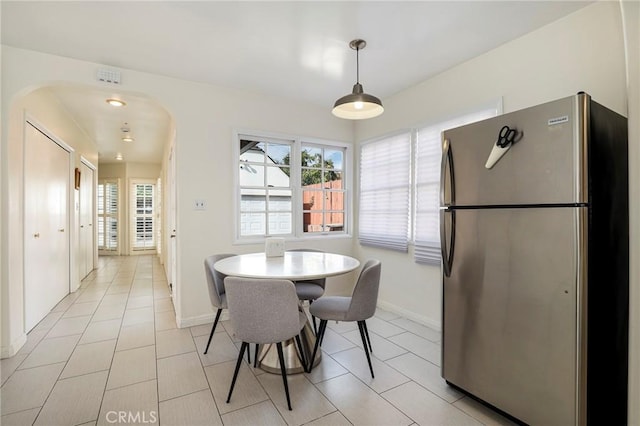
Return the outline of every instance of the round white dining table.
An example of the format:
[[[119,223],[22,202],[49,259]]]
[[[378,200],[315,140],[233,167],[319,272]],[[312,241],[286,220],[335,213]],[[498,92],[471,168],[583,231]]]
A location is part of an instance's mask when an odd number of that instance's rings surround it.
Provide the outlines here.
[[[356,259],[348,256],[332,253],[304,251],[285,251],[283,256],[273,257],[267,257],[264,252],[237,255],[222,259],[214,264],[214,269],[225,275],[248,278],[269,279],[287,279],[293,281],[300,281],[335,276],[350,272],[360,267],[360,262]],[[263,345],[257,360],[258,366],[265,371],[276,374],[280,374],[280,367],[275,345]],[[283,343],[286,368],[288,373],[304,373],[305,367],[301,362],[297,346],[293,338]],[[301,339],[305,359],[309,361],[315,342],[315,334],[309,320],[301,332]],[[320,362],[321,357],[316,356],[314,367]]]

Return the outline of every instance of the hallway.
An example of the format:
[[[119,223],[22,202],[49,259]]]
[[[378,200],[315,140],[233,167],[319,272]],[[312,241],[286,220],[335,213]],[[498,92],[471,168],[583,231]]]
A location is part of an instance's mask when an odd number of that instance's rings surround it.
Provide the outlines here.
[[[361,424],[406,425],[458,425],[509,424],[507,420],[451,388],[440,377],[440,336],[438,332],[380,309],[368,323],[373,345],[375,380],[371,380],[355,323],[334,323],[329,325],[325,337],[322,363],[309,374],[289,375],[293,412],[286,409],[281,377],[243,364],[231,403],[225,401],[238,350],[229,321],[223,321],[217,329],[208,354],[202,355],[212,324],[178,329],[164,271],[157,258],[150,256],[100,257],[98,268],[84,280],[80,290],[68,296],[29,333],[27,343],[15,357],[2,360],[1,425],[94,425],[123,424],[200,425],[209,424],[240,425],[338,425]],[[206,285],[203,271],[202,282],[190,285]]]

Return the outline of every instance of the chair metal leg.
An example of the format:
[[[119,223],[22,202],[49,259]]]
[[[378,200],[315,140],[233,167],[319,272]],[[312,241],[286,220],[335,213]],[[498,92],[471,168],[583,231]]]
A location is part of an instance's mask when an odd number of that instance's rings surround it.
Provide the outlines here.
[[[324,335],[325,329],[326,331],[327,320],[320,320],[320,323],[318,333],[316,336],[316,341],[314,347],[313,353],[311,359],[307,365],[307,372],[310,373],[317,353],[318,348],[321,344],[322,339]]]
[[[289,393],[287,377],[285,364],[282,346],[282,342],[277,342],[277,348],[278,354],[281,370],[285,391],[288,407],[290,411],[292,410]]]
[[[241,348],[238,357],[233,377],[232,381],[227,400],[226,402],[229,403],[236,381],[240,366],[241,366],[242,361],[244,353],[244,352],[247,348],[249,344],[245,342],[242,342]]]
[[[316,317],[312,315],[310,316],[312,317],[313,329],[315,334],[317,337],[318,331],[316,323]],[[309,308],[313,302],[313,300],[309,300]]]
[[[257,362],[258,356],[259,344],[257,343],[255,344],[254,359],[254,368],[257,368]]]
[[[365,336],[366,336],[369,348],[369,350],[372,354],[372,349],[371,342],[367,327],[366,322],[365,320],[362,321],[365,334]]]
[[[367,344],[363,323],[365,321],[357,321],[361,337],[363,344],[364,351],[367,357],[367,359],[369,366],[372,378],[374,378],[374,374],[370,357],[369,352],[367,349]]]
[[[299,354],[299,358],[306,371],[306,368],[307,364],[306,363],[305,356],[301,340],[300,335],[296,335],[295,338],[297,345]]]
[[[203,354],[207,354],[210,344],[216,328],[218,322],[222,312],[222,308],[218,308],[214,322],[211,331],[206,348]]]

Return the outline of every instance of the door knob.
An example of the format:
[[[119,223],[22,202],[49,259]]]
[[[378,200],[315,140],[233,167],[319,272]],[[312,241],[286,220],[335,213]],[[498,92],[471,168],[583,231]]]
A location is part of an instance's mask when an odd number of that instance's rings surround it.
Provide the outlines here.
[[[35,238],[39,238],[40,236],[40,234],[38,233],[36,233],[32,236]]]
[[[65,231],[64,228],[62,228],[57,230],[60,232],[64,232]]]

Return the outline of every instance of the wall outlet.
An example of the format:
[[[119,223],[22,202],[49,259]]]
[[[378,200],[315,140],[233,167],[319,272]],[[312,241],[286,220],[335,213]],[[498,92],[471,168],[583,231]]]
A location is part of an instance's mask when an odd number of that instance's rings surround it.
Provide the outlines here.
[[[198,199],[194,200],[194,210],[206,210],[206,200],[202,199]]]

